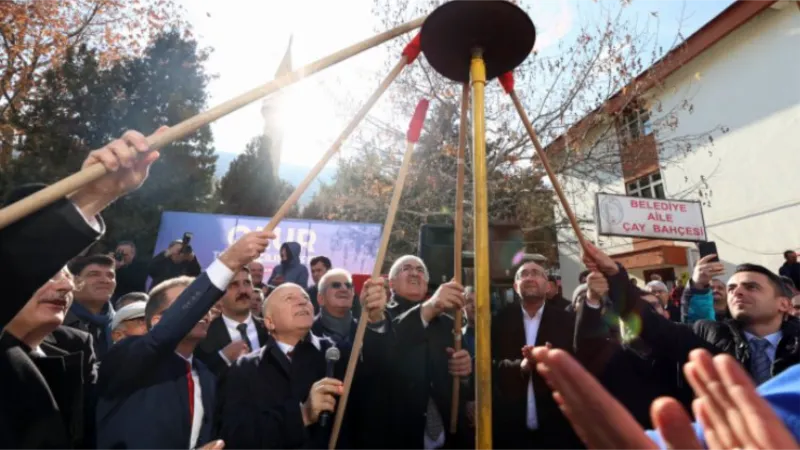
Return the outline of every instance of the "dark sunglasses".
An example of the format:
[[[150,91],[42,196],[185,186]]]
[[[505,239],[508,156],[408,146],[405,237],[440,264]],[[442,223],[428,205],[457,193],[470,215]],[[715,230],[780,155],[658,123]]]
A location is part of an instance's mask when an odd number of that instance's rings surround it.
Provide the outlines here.
[[[338,281],[330,283],[330,286],[334,289],[339,289],[343,287],[348,288],[346,289],[351,289],[353,288],[353,284],[349,282],[339,282]]]

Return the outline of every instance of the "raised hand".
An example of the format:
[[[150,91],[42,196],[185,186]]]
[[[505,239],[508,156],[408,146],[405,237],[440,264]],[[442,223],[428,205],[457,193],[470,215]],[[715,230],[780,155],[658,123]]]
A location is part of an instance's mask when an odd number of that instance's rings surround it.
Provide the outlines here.
[[[615,275],[619,272],[619,268],[615,262],[606,254],[590,242],[586,242],[586,247],[582,253],[582,259],[588,270],[600,272],[607,276],[611,276]]]
[[[597,271],[593,271],[588,275],[586,280],[588,287],[587,298],[590,303],[596,306],[600,305],[604,296],[608,293],[609,289],[608,281],[605,275]]]
[[[458,309],[463,309],[465,301],[464,294],[464,287],[460,284],[454,281],[443,284],[439,287],[431,298],[423,303],[421,310],[422,317],[425,321],[429,322],[440,314],[446,311],[450,311]]]
[[[712,278],[721,275],[725,273],[724,265],[720,262],[711,262],[712,259],[716,258],[716,255],[710,254],[700,259],[693,270],[692,281],[697,287],[702,289],[708,287]]]
[[[777,449],[799,448],[798,443],[767,402],[759,396],[755,386],[747,372],[734,358],[726,354],[718,355],[712,358],[709,352],[700,349],[691,351],[689,361],[684,367],[684,372],[697,397],[692,405],[695,414],[704,429],[704,436],[710,449],[726,448]]]
[[[554,392],[553,397],[560,408],[571,423],[576,433],[589,448],[606,448],[653,449],[657,448],[656,444],[646,436],[645,431],[624,407],[604,389],[601,384],[565,351],[558,349],[549,349],[545,347],[538,347],[533,350],[533,355],[537,363],[537,370]]]
[[[304,425],[308,426],[317,422],[321,413],[326,411],[331,412],[335,411],[336,401],[335,396],[343,394],[343,383],[339,380],[331,378],[323,378],[312,385],[306,402],[302,405],[301,409]]]
[[[365,282],[362,291],[361,300],[362,306],[367,313],[369,322],[379,322],[384,320],[384,314],[387,303],[386,291],[384,286],[385,280],[380,278],[370,279]]]
[[[92,151],[82,165],[83,169],[96,164],[102,164],[108,173],[97,180],[86,185],[69,196],[87,216],[92,216],[100,212],[116,199],[125,194],[140,187],[148,176],[150,166],[160,157],[159,152],[150,149],[146,139],[139,131],[128,130],[122,136],[99,149]],[[161,132],[169,127],[161,127],[157,132]]]
[[[237,271],[261,255],[266,249],[269,244],[270,240],[275,239],[275,234],[270,231],[263,230],[250,232],[245,234],[219,255],[220,261],[233,271]]]

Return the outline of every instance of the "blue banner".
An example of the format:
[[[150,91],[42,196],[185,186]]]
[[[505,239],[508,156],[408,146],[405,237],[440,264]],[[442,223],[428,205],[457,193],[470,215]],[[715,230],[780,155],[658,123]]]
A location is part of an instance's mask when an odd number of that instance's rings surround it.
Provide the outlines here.
[[[343,268],[354,274],[362,273],[370,274],[374,266],[382,229],[380,224],[303,220],[282,220],[275,230],[277,238],[258,260],[265,265],[265,281],[274,267],[280,263],[279,248],[284,242],[298,242],[301,246],[301,261],[308,266],[309,261],[316,256],[325,256],[330,259],[334,268]],[[202,267],[207,267],[221,252],[242,235],[248,232],[261,229],[269,222],[269,218],[177,212],[163,212],[155,249],[156,253],[164,251],[172,241],[181,239],[185,232],[192,232],[191,245]]]

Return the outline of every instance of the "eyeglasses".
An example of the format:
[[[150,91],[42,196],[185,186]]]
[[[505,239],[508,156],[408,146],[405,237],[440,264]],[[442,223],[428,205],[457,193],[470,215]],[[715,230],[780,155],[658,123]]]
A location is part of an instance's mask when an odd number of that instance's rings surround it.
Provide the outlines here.
[[[340,282],[337,281],[330,283],[331,288],[335,289],[339,289],[343,287],[347,289],[351,289],[353,288],[353,284],[349,282]]]

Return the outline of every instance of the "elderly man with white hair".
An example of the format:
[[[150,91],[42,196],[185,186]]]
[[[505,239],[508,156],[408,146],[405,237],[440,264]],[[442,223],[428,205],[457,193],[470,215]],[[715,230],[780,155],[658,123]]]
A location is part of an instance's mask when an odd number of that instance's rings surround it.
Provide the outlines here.
[[[378,407],[371,411],[373,416],[383,415],[381,419],[386,425],[382,431],[373,433],[369,442],[360,442],[362,446],[372,448],[440,448],[444,446],[462,448],[471,445],[465,406],[466,401],[471,400],[473,390],[466,388],[462,389],[458,431],[455,438],[444,431],[444,424],[449,424],[453,375],[458,375],[463,382],[468,382],[472,370],[471,359],[466,350],[453,351],[453,312],[464,307],[464,287],[454,282],[442,284],[430,298],[426,300],[429,274],[423,261],[414,255],[405,255],[395,261],[388,273],[392,296],[390,303],[394,341],[387,360],[386,384],[393,387],[386,390],[385,396],[372,402]]]
[[[659,280],[652,280],[645,285],[645,290],[657,298],[662,308],[667,314],[669,319],[676,322],[680,322],[681,320],[679,307],[670,302],[670,295],[666,284]]]
[[[333,340],[313,334],[313,306],[305,289],[295,283],[282,283],[266,298],[263,310],[264,322],[270,333],[267,343],[259,349],[240,358],[231,366],[221,387],[217,409],[221,412],[217,431],[228,448],[288,449],[293,448],[325,448],[331,431],[330,423],[323,427],[320,422],[322,413],[335,411],[337,397],[343,393],[342,379],[348,363],[350,347],[338,347],[340,356],[334,368],[333,379],[326,376],[326,355],[334,345]],[[373,330],[369,327],[364,337],[361,359],[355,375],[339,440],[340,448],[363,448],[353,444],[353,439],[367,427],[358,413],[368,415],[370,411],[366,402],[385,390],[385,380],[376,376],[384,358],[392,356],[386,351],[390,334]],[[381,317],[387,300],[382,279],[365,282],[364,307],[373,318]],[[347,277],[330,279],[331,284],[338,279],[340,283]]]
[[[353,308],[355,293],[351,274],[345,269],[336,268],[330,270],[323,275],[318,284],[318,294],[317,298],[320,308],[320,313],[316,318],[311,330],[315,335],[327,337],[334,341],[336,345],[350,347],[354,339],[359,317],[354,317]],[[384,303],[367,305],[368,316],[369,320],[368,326],[376,330],[382,331],[385,326],[385,300]],[[383,290],[383,284],[366,284],[362,296],[366,299],[377,298],[379,293],[371,291]]]

